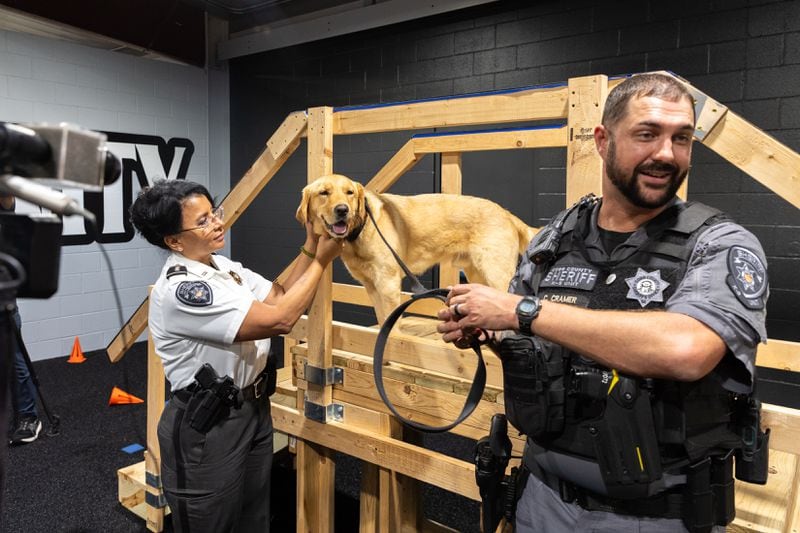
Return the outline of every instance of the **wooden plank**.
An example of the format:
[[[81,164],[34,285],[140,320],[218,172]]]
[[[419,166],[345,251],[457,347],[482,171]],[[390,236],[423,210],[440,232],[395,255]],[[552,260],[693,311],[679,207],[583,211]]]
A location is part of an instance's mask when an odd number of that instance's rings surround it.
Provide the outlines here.
[[[594,140],[594,129],[601,122],[602,112],[608,92],[608,79],[604,75],[570,78],[568,85],[569,91],[567,157],[566,206],[572,205],[588,193],[602,194],[602,160],[597,152]]]
[[[132,465],[118,469],[117,473],[118,481],[118,500],[122,506],[129,510],[141,518],[146,519],[147,513],[145,499],[145,463],[143,461]]]
[[[145,454],[146,471],[150,478],[158,480],[158,487],[147,486],[146,490],[158,500],[163,497],[163,490],[160,485],[161,473],[161,458],[157,432],[159,423],[165,404],[165,376],[161,359],[156,352],[152,337],[148,332],[147,379],[147,415],[146,438],[147,448]],[[146,521],[147,527],[150,531],[159,532],[163,531],[165,511],[163,507],[147,505],[147,516]]]
[[[476,354],[470,349],[462,350],[440,340],[415,337],[398,333],[392,333],[387,340],[384,359],[465,380],[471,380],[476,362]],[[333,321],[332,348],[358,354],[373,355],[378,329]],[[502,388],[502,366],[498,357],[488,349],[483,349],[483,353],[487,371],[487,386]],[[303,316],[290,335],[302,332],[309,317]]]
[[[119,331],[106,348],[107,355],[112,363],[119,361],[124,355],[127,350],[132,346],[147,327],[149,299],[146,298]]]
[[[312,531],[322,533],[332,532],[334,523],[334,497],[335,463],[332,450],[320,444],[317,439],[297,441],[297,495],[298,507],[297,532]],[[328,265],[321,278],[309,311],[308,346],[309,363],[319,368],[328,368],[332,366],[331,336],[332,332],[332,265]],[[307,127],[308,160],[307,169],[309,182],[333,172],[333,149],[332,108],[328,107],[309,108]],[[332,386],[314,386],[306,389],[304,398],[298,398],[297,406],[305,406],[305,402],[311,402],[324,409],[332,403]]]
[[[338,283],[333,283],[333,301],[363,306],[372,307],[372,304],[363,286]],[[438,311],[444,305],[440,300],[432,299],[424,299],[412,304],[407,311],[428,316],[435,317]],[[411,298],[412,293],[404,291],[401,294],[401,302],[404,302]]]
[[[387,191],[400,177],[414,166],[418,162],[421,157],[414,153],[414,148],[413,141],[408,141],[376,174],[364,187],[376,193],[381,193]]]
[[[274,405],[272,412],[275,428],[290,435],[328,447],[360,459],[403,474],[474,500],[479,501],[480,497],[474,478],[474,465],[439,453],[421,448],[372,432],[347,426],[337,422],[322,424],[307,419],[298,411],[279,405]]]
[[[454,152],[442,153],[441,158],[441,192],[447,194],[461,194],[462,190],[462,161],[461,152]],[[460,269],[450,263],[439,265],[439,276],[438,283],[439,287],[445,287],[458,284],[460,276]]]
[[[770,449],[791,453],[796,455],[800,455],[800,410],[793,409],[781,406],[769,404],[762,404],[762,427],[765,428],[769,427],[773,429],[770,438]]]
[[[449,153],[497,150],[528,149],[550,147],[562,147],[567,145],[568,128],[564,127],[549,127],[508,130],[488,131],[476,133],[468,132],[456,134],[448,134],[414,137],[412,141],[415,154],[419,157],[424,154],[433,153]]]
[[[729,110],[702,142],[711,149],[738,168],[746,173],[796,207],[800,209],[800,155]]]
[[[756,362],[757,366],[796,372],[800,370],[800,343],[796,342],[774,339],[768,339],[767,344],[760,344],[758,348]]]
[[[305,132],[306,118],[304,113],[297,112],[289,115],[267,142],[267,147],[221,203],[225,210],[224,226],[228,228],[234,223],[298,147],[302,133]],[[127,322],[107,346],[106,351],[111,362],[119,361],[136,340],[144,331],[147,325],[149,298],[146,298]]]
[[[791,454],[773,450],[770,454],[770,472],[767,484],[762,486],[735,481],[735,499],[736,517],[734,521],[728,528],[728,532],[771,532],[778,533],[785,530],[787,510],[790,504],[788,500],[795,486],[798,463],[798,456]]]
[[[453,127],[480,124],[496,124],[565,118],[567,114],[567,86],[532,88],[454,98],[361,108],[345,108],[334,112],[334,134],[373,133],[387,131],[410,130],[447,126]]]
[[[333,454],[334,447],[322,443],[316,438],[298,439],[296,444],[297,456],[297,484],[296,488],[297,500],[297,516],[296,529],[297,533],[306,532],[317,532],[321,533],[333,531],[334,514],[335,466]],[[272,405],[273,423],[277,412],[287,409],[287,407]],[[275,429],[291,435],[301,436],[276,425]],[[297,417],[303,416],[295,411]]]

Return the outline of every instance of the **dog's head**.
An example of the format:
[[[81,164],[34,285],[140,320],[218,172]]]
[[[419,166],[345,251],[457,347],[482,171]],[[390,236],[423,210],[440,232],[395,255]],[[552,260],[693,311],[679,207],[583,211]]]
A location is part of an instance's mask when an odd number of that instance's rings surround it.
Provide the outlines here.
[[[302,191],[302,199],[296,213],[296,219],[304,225],[308,222],[312,222],[314,232],[321,235],[325,232],[335,238],[346,238],[353,230],[362,226],[366,219],[365,196],[363,185],[342,175],[334,174],[321,177],[305,186]]]

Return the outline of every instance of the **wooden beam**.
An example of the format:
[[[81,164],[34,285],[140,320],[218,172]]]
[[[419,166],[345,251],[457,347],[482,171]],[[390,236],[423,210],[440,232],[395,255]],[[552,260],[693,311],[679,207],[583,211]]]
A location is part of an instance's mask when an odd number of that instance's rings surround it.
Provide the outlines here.
[[[333,451],[317,439],[303,440],[297,442],[297,499],[298,503],[297,532],[312,531],[322,533],[332,532],[334,523],[334,495],[335,463]],[[321,369],[332,367],[332,265],[328,265],[320,280],[309,311],[308,346],[309,364]],[[307,128],[308,161],[307,166],[309,184],[320,176],[333,173],[333,154],[332,107],[309,108]],[[303,398],[298,397],[298,405],[303,407],[307,414],[309,403],[321,409],[323,420],[327,415],[327,408],[332,402],[332,386],[314,385],[307,388]]]
[[[480,497],[475,480],[474,464],[463,461],[379,434],[358,428],[353,428],[337,422],[322,424],[309,420],[296,410],[280,405],[272,405],[272,413],[275,429],[288,434],[347,454],[455,493],[465,496],[473,500],[480,501]]]
[[[602,113],[608,93],[608,78],[602,75],[569,79],[569,92],[567,158],[566,206],[572,205],[585,195],[591,193],[602,195],[603,162],[596,150],[593,131],[601,121]]]
[[[460,195],[462,191],[462,159],[460,151],[442,153],[441,158],[441,192],[445,194],[456,194]],[[460,279],[460,269],[449,262],[448,263],[439,265],[439,272],[438,287],[445,287],[457,284]],[[415,142],[415,148],[418,146]]]
[[[334,134],[358,134],[391,131],[463,126],[479,124],[497,124],[543,120],[564,119],[567,115],[567,85],[557,85],[519,89],[459,97],[436,99],[424,101],[337,109],[334,114]]]
[[[399,150],[394,155],[364,187],[376,193],[386,192],[397,180],[401,176],[411,168],[419,161],[420,157],[415,154],[413,142],[410,140]]]
[[[800,343],[796,342],[774,339],[768,339],[767,343],[758,346],[756,361],[757,366],[796,372],[800,371]]]
[[[562,147],[567,145],[567,135],[568,131],[566,126],[524,128],[505,130],[440,134],[415,136],[411,141],[415,154],[468,152],[494,150],[508,150],[542,148],[549,147]]]
[[[800,155],[729,110],[702,142],[712,150],[796,207],[800,209]]]
[[[778,450],[783,451],[797,455],[800,455],[800,410],[793,409],[786,407],[769,404],[762,404],[762,428],[772,427],[769,446],[771,450]]]
[[[289,115],[268,141],[264,151],[221,203],[225,210],[226,215],[224,225],[226,229],[234,223],[297,148],[306,126],[306,117],[304,112],[296,112]],[[112,340],[106,348],[107,355],[112,363],[119,361],[136,340],[144,331],[147,326],[149,298],[145,298],[136,311]]]
[[[471,349],[461,350],[438,339],[429,339],[405,335],[399,332],[391,334],[387,340],[385,351],[386,359],[394,362],[427,370],[467,381],[471,380],[476,357]],[[374,350],[378,329],[333,321],[332,348],[358,354],[372,355]],[[483,352],[487,373],[487,386],[498,388],[502,387],[502,366],[498,357],[490,350],[484,348]],[[304,315],[298,322],[290,335],[292,338],[303,339],[309,318]]]

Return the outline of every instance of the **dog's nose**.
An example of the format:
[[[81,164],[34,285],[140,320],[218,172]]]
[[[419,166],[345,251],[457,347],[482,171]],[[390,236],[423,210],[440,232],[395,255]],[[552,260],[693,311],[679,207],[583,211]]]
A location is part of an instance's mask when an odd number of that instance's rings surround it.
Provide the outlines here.
[[[349,211],[349,207],[345,204],[339,204],[334,208],[334,212],[337,216],[337,217],[341,218],[345,217],[348,213]]]

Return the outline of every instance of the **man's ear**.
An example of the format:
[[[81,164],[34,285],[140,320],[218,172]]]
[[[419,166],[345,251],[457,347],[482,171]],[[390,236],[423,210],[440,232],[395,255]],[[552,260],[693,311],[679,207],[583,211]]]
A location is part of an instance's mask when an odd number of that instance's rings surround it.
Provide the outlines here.
[[[597,125],[594,130],[594,138],[597,150],[601,157],[605,158],[608,146],[609,138],[609,133],[607,129],[602,125]]]
[[[296,218],[303,226],[307,223],[309,218],[308,213],[309,204],[310,196],[309,186],[308,185],[303,188],[302,192],[302,196],[300,204],[296,212]]]

